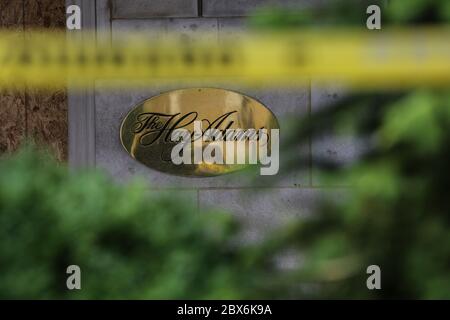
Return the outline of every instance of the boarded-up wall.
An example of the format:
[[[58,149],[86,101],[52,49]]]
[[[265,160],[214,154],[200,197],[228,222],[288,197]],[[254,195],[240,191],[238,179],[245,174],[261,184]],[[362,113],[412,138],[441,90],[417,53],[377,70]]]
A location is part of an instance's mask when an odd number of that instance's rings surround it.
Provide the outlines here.
[[[25,90],[0,90],[0,153],[16,150],[26,137],[42,145],[48,145],[58,159],[64,161],[67,157],[67,96],[65,90],[48,93],[38,92],[32,88]],[[65,28],[65,0],[0,0],[0,28],[6,28],[26,32],[34,28],[44,28],[48,29]]]

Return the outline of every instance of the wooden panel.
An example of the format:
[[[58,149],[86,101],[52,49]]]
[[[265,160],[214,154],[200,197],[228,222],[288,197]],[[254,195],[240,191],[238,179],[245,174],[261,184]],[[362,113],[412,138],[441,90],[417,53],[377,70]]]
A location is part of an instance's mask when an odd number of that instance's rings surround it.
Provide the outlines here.
[[[65,28],[65,0],[24,0],[24,6],[25,10],[24,15],[24,19],[25,29],[32,28]]]
[[[25,137],[26,122],[24,93],[11,90],[1,90],[0,95],[0,153],[8,152],[16,150]]]
[[[67,129],[67,97],[66,90],[61,90],[56,92],[48,93],[37,92],[29,88],[26,93],[27,119],[27,131],[30,138],[41,145],[49,146],[57,158],[62,161],[67,159],[67,142],[68,138]]]
[[[19,30],[23,29],[23,0],[0,0],[0,28],[13,28]]]
[[[67,126],[67,95],[66,90],[60,90],[56,92],[39,92],[29,87],[26,92],[27,130],[29,137],[39,144],[49,146],[52,151],[59,160],[67,160],[67,145],[68,141]],[[25,0],[24,24],[26,32],[35,28],[43,28],[51,30],[61,29],[65,29],[65,4],[64,0]]]
[[[23,91],[13,90],[0,90],[0,154],[6,152],[16,150],[25,136],[26,127],[25,98]],[[19,32],[23,31],[23,0],[0,0],[0,29],[12,29]]]

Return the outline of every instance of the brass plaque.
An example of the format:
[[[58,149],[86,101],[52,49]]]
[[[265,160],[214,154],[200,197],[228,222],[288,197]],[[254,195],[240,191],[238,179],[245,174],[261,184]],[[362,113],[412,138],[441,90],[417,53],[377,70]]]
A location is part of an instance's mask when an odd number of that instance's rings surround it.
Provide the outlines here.
[[[201,127],[204,133],[207,129],[217,129],[224,133],[231,129],[239,130],[254,129],[267,129],[269,133],[271,129],[279,129],[278,121],[272,112],[260,102],[248,96],[232,91],[213,88],[191,88],[171,91],[151,98],[139,104],[127,114],[122,123],[120,131],[120,138],[123,146],[132,157],[149,167],[167,173],[185,176],[215,176],[243,169],[244,164],[222,164],[202,162],[195,164],[174,164],[171,157],[172,150],[177,143],[172,141],[171,136],[174,130],[184,129],[194,133],[194,122],[201,121]],[[209,143],[203,142],[202,149]],[[194,137],[190,143],[194,146]],[[226,156],[225,149],[222,156]]]

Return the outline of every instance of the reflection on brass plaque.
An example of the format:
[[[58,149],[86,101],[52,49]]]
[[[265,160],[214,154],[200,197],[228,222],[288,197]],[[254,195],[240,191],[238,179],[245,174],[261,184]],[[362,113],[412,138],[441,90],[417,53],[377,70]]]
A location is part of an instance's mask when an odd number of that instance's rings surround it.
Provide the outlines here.
[[[201,121],[203,133],[208,129],[215,129],[225,132],[230,129],[267,129],[270,133],[270,129],[279,129],[278,122],[273,113],[261,103],[252,98],[229,90],[210,88],[191,88],[171,91],[151,98],[141,103],[128,113],[121,125],[120,136],[122,144],[129,154],[134,158],[149,167],[167,173],[186,176],[215,176],[235,171],[243,168],[243,164],[215,164],[207,163],[174,165],[171,160],[171,152],[177,142],[171,142],[171,135],[175,129],[185,129],[192,133],[194,129],[194,121]],[[222,153],[225,158],[226,150]],[[208,142],[204,142],[203,149]],[[191,142],[192,147],[195,142]]]

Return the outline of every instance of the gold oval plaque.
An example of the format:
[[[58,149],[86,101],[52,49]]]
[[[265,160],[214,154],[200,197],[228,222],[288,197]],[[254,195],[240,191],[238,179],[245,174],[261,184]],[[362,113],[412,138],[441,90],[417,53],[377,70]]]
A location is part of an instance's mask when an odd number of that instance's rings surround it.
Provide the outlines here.
[[[186,176],[214,176],[232,172],[243,168],[243,164],[222,164],[202,162],[195,164],[174,164],[171,157],[171,151],[178,142],[172,142],[171,135],[175,129],[184,129],[194,133],[194,122],[201,121],[203,133],[208,129],[217,129],[224,133],[231,129],[245,130],[250,129],[267,129],[269,133],[271,129],[279,129],[278,121],[272,112],[261,103],[252,98],[236,92],[222,89],[210,88],[191,88],[171,91],[151,98],[139,104],[127,114],[122,123],[120,133],[120,138],[123,146],[132,157],[149,167],[167,173]],[[192,147],[195,142],[191,142]]]

